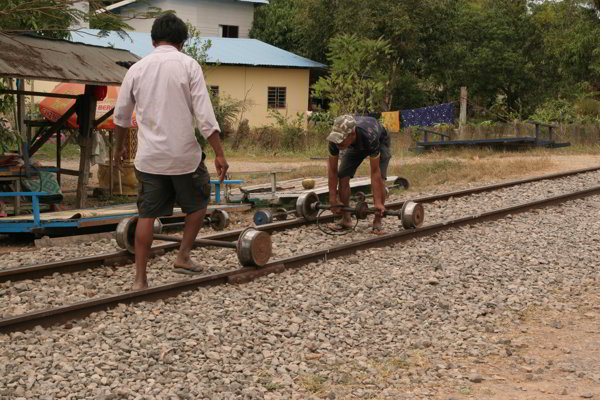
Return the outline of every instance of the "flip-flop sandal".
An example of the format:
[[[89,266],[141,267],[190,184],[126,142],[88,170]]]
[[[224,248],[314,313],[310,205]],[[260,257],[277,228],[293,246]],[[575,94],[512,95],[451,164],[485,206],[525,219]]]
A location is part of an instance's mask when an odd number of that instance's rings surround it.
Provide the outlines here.
[[[191,275],[195,275],[202,274],[206,272],[204,268],[189,268],[179,267],[175,267],[174,266],[173,271],[177,273]]]
[[[331,223],[326,225],[326,227],[332,231],[341,231],[352,230],[352,228],[351,227],[347,227],[340,223]]]
[[[372,232],[377,235],[385,235],[386,233],[383,227],[381,226],[375,226],[372,228]]]

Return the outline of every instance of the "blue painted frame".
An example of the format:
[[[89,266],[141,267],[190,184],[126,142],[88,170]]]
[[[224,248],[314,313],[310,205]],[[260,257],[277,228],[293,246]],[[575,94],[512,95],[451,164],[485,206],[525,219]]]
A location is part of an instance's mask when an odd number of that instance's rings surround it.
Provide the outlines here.
[[[224,180],[223,183],[222,183],[218,180],[210,180],[210,183],[215,185],[215,203],[219,204],[220,202],[220,190],[221,184],[237,184],[245,183],[245,181],[243,180]]]

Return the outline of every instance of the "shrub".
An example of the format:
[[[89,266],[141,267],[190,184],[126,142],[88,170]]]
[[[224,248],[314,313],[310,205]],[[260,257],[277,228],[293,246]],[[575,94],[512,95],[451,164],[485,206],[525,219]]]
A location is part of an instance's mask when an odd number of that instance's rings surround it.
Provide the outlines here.
[[[574,105],[571,101],[564,99],[550,99],[537,108],[534,113],[530,118],[542,122],[550,123],[554,122],[567,123],[574,123],[577,119]]]
[[[575,110],[578,118],[586,122],[600,122],[600,101],[594,99],[588,98],[586,99],[582,99],[577,102],[575,106]]]
[[[297,113],[295,119],[290,118],[292,117],[282,115],[279,111],[270,108],[269,115],[271,118],[275,119],[277,127],[281,132],[281,144],[284,150],[296,150],[304,147],[305,145],[306,134],[303,127],[304,113]]]
[[[330,131],[334,121],[334,118],[332,114],[328,112],[313,112],[308,119],[309,127],[312,130],[318,133],[324,133]]]
[[[214,95],[209,91],[216,119],[221,129],[221,138],[224,138],[235,131],[235,123],[241,112],[245,110],[245,100],[237,100],[227,95]]]

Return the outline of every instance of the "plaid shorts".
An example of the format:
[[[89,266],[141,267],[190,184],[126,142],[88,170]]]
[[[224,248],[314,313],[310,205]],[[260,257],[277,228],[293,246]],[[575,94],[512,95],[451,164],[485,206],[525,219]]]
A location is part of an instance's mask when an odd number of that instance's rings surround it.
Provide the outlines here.
[[[211,193],[210,177],[204,162],[201,162],[196,170],[192,173],[181,175],[161,175],[145,173],[137,170],[135,171],[138,182],[138,194],[137,205],[140,218],[154,218],[165,216],[172,215],[175,202],[179,205],[185,214],[190,214],[199,210],[206,209]]]

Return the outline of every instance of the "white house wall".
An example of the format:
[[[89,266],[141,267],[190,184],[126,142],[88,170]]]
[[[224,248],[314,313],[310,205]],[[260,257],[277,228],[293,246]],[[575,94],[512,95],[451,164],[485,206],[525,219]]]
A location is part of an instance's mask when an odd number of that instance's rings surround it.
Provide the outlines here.
[[[199,28],[202,36],[212,36],[217,37],[221,36],[220,25],[228,25],[239,26],[239,38],[248,38],[250,29],[252,25],[254,13],[254,3],[239,2],[231,0],[150,0],[148,4],[129,5],[123,9],[139,12],[144,10],[149,6],[159,7],[163,10],[173,10],[179,18]],[[142,32],[150,32],[154,19],[135,19],[127,22],[135,31]]]

